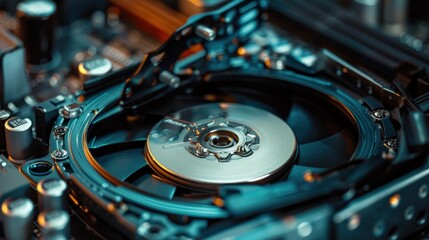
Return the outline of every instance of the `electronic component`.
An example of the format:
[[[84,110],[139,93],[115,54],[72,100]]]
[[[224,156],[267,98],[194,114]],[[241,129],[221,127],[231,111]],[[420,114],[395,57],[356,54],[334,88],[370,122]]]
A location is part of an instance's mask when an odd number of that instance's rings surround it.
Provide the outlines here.
[[[63,180],[59,179],[46,179],[39,182],[37,186],[39,208],[46,211],[61,210],[66,210],[67,185]]]
[[[37,219],[38,225],[39,223],[42,239],[47,240],[64,240],[69,239],[70,233],[70,218],[68,213],[64,211],[60,210],[56,210],[52,211],[43,211],[38,215]]]
[[[37,65],[50,63],[54,57],[54,48],[55,22],[54,15],[56,11],[56,7],[55,3],[49,0],[37,0],[35,1],[24,1],[17,5],[17,10],[16,14],[19,20],[20,26],[20,34],[25,46],[27,62],[32,65]]]
[[[14,117],[9,119],[5,123],[5,135],[7,144],[6,145],[7,152],[9,156],[15,163],[19,164],[31,157],[32,153],[33,142],[32,127],[32,121],[27,118],[23,119],[19,117]]]
[[[37,215],[21,234],[32,232],[37,239],[198,239],[241,238],[272,239],[403,239],[424,237],[429,227],[428,215],[429,93],[425,83],[429,81],[429,58],[425,51],[429,34],[425,30],[424,13],[414,16],[416,4],[403,1],[366,0],[335,0],[133,1],[36,0],[23,2],[17,7],[16,15],[0,12],[0,23],[12,37],[33,23],[35,31],[23,38],[26,45],[31,38],[48,43],[46,48],[25,45],[34,62],[27,65],[30,90],[3,103],[4,146],[6,150],[0,158],[1,199],[6,207],[11,200],[30,197]],[[185,19],[193,11],[204,13]],[[51,28],[57,14],[60,24]],[[30,35],[47,32],[43,37]],[[16,50],[22,50],[17,40]],[[11,235],[5,227],[6,238]],[[33,10],[38,17],[30,17]],[[162,44],[152,39],[163,39]]]
[[[357,17],[363,22],[368,25],[372,27],[376,27],[379,26],[380,21],[381,1],[382,0],[353,0],[353,6],[352,6]]]
[[[93,58],[85,60],[78,65],[78,69],[80,78],[84,81],[90,78],[106,75],[108,73],[112,70],[112,63],[109,59],[105,58],[103,58],[97,57],[99,58]]]
[[[0,110],[0,151],[3,152],[6,150],[6,146],[5,129],[5,124],[8,119],[10,116],[10,112],[6,110]]]
[[[32,229],[34,213],[34,206],[30,199],[24,198],[18,198],[14,199],[8,199],[2,203],[2,211],[4,232],[7,239],[32,239]]]
[[[407,17],[408,13],[409,1],[405,0],[383,0],[383,27],[386,32],[394,36],[398,36],[406,30],[406,25]]]
[[[44,142],[48,142],[50,134],[50,128],[51,130],[55,118],[59,115],[58,111],[59,107],[65,103],[65,98],[61,95],[53,98],[49,100],[43,102],[38,105],[35,109],[35,116],[36,134],[36,138],[40,139]]]
[[[8,109],[8,103],[12,102],[21,101],[30,93],[30,89],[25,68],[25,58],[24,49],[20,41],[6,30],[0,27],[0,90],[1,94],[0,107],[3,109]]]

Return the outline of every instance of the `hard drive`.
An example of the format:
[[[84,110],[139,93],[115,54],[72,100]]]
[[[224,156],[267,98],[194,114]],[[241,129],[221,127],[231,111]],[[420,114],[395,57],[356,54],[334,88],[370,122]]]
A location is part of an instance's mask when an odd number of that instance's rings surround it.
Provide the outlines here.
[[[158,13],[180,11],[184,4],[196,4],[192,1],[134,2],[113,4],[68,26],[59,26],[53,39],[64,39],[51,51],[60,56],[58,63],[26,63],[31,93],[2,105],[9,114],[4,121],[2,162],[20,172],[5,176],[4,186],[15,185],[2,206],[5,239],[28,238],[28,232],[36,239],[385,239],[424,238],[428,224],[428,168],[429,132],[427,119],[429,115],[428,55],[401,42],[407,28],[393,27],[408,20],[388,18],[396,6],[381,0],[372,9],[363,2],[276,0],[224,0],[192,16],[165,39],[165,31],[174,25],[166,20],[154,24],[151,19],[135,15],[143,5]],[[24,203],[33,208],[16,217],[8,208]],[[145,29],[153,29],[152,37],[141,33],[130,22],[122,23],[122,17]],[[29,231],[14,234],[15,221]],[[59,2],[48,2],[58,7],[58,12],[64,11]]]

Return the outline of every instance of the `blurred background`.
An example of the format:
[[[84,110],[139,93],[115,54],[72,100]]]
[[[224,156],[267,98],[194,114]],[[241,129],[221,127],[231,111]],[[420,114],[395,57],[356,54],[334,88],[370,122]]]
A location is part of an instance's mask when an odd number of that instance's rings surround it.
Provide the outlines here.
[[[89,17],[98,11],[104,12],[114,5],[123,17],[134,22],[143,29],[149,31],[156,29],[157,31],[151,33],[164,40],[166,34],[173,31],[179,26],[185,22],[188,16],[206,11],[215,9],[230,1],[224,0],[109,0],[95,0],[91,1],[79,0],[54,0],[59,9],[59,16],[61,24],[66,25],[71,23],[79,19]],[[411,35],[425,43],[428,39],[429,26],[429,2],[425,0],[326,0],[324,1],[339,4],[344,10],[366,24],[373,27],[395,36],[400,36],[407,33]],[[0,0],[0,8],[9,14],[14,15],[19,0]],[[313,4],[311,0],[302,0],[301,2],[311,5]],[[292,0],[279,0],[286,2],[295,2]]]
[[[104,74],[124,68],[140,61],[145,53],[156,48],[165,40],[192,15],[215,9],[229,2],[224,0],[51,0],[0,0],[0,28],[17,37],[15,45],[22,45],[27,60],[20,60],[29,73],[29,82],[22,76],[12,76],[17,85],[13,84],[17,90],[10,97],[4,89],[10,89],[10,86],[4,86],[0,107],[5,107],[9,102],[20,101],[31,92],[34,99],[27,99],[26,103],[34,103],[46,100],[59,94],[68,94],[82,90],[85,82],[100,75],[96,71],[83,68],[86,62],[102,64],[97,70]],[[343,38],[358,39],[361,43],[366,44],[365,37],[383,35],[381,42],[392,41],[391,45],[416,54],[419,59],[429,59],[429,1],[425,0],[270,0],[270,21],[286,32],[291,32],[316,47],[337,47],[337,43],[329,39],[331,32],[340,33]],[[347,49],[359,50],[354,42],[342,41]],[[367,42],[377,48],[380,42]],[[345,53],[343,57],[347,58],[354,55]],[[22,89],[15,86],[30,85]],[[320,35],[326,35],[323,39],[319,40]],[[301,31],[303,25],[308,31]],[[8,38],[4,32],[3,40]],[[34,18],[34,13],[40,14]]]

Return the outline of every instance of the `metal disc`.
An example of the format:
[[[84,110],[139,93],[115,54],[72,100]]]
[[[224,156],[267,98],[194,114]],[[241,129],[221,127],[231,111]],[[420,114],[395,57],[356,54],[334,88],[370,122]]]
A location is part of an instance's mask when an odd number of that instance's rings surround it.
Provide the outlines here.
[[[150,166],[161,175],[172,181],[189,186],[200,188],[209,188],[221,184],[231,184],[253,182],[265,182],[272,179],[278,172],[284,172],[294,156],[297,144],[293,131],[285,122],[276,116],[264,110],[240,104],[222,103],[200,105],[179,111],[166,117],[154,126],[149,135],[146,145],[145,156]]]

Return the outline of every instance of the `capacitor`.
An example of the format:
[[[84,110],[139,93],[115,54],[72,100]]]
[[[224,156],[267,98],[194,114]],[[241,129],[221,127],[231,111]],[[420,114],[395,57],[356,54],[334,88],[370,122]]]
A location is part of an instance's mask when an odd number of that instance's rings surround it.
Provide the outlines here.
[[[10,112],[6,110],[0,110],[0,151],[2,152],[4,151],[6,147],[5,130],[5,123],[10,116]]]
[[[352,8],[356,15],[361,21],[369,26],[373,27],[377,27],[379,25],[380,17],[380,12],[381,0],[354,0],[353,3]]]
[[[11,160],[18,164],[22,163],[22,161],[28,159],[32,154],[32,146],[33,142],[32,129],[32,124],[31,120],[27,118],[23,119],[19,117],[12,117],[4,123],[5,128],[6,150]]]
[[[79,75],[80,79],[84,81],[91,78],[104,75],[110,72],[111,71],[113,66],[111,61],[109,59],[101,57],[97,57],[95,58],[87,59],[80,63],[78,66]]]
[[[398,36],[405,31],[406,24],[409,4],[409,0],[383,0],[383,29],[389,34],[396,36]]]
[[[0,108],[12,110],[10,104],[22,101],[27,96],[30,94],[31,90],[28,80],[25,62],[25,50],[21,41],[15,36],[2,27],[0,27],[0,81]],[[0,24],[3,25],[4,21]]]
[[[64,180],[58,179],[46,179],[39,182],[37,186],[39,208],[42,210],[52,211],[55,210],[64,210],[66,205],[66,195],[67,185]]]
[[[24,198],[11,199],[13,198],[4,201],[2,205],[3,225],[5,237],[7,239],[32,239],[34,210],[34,206],[30,199]]]
[[[54,17],[56,10],[56,4],[49,0],[27,0],[18,4],[16,10],[16,16],[18,17],[20,25],[20,34],[26,51],[27,63],[34,65],[46,64],[53,60],[54,52],[54,41],[55,21]]]
[[[70,233],[70,218],[69,214],[65,211],[61,210],[56,210],[54,211],[42,211],[38,216],[37,220],[40,227],[42,238],[43,240],[52,239],[57,239],[55,240],[64,239],[69,239]]]

